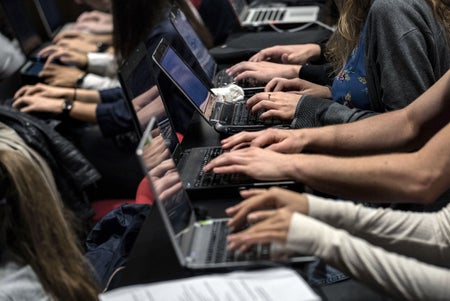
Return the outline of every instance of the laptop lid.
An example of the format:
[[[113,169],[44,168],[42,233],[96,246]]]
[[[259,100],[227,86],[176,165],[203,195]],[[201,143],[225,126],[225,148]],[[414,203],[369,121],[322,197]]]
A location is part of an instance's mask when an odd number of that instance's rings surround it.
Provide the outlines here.
[[[28,13],[28,9],[23,0],[2,0],[0,3],[2,6],[6,17],[24,53],[27,57],[31,56],[33,53],[43,42],[41,38],[32,21],[32,16]]]
[[[184,13],[180,10],[178,6],[174,5],[173,6],[169,14],[169,18],[171,23],[182,39],[187,48],[194,54],[207,78],[209,78],[212,84],[214,76],[217,71],[217,65],[214,59],[210,54],[208,50],[199,37],[188,20]]]
[[[181,265],[186,266],[186,259],[188,252],[187,238],[193,231],[195,220],[194,210],[186,193],[183,189],[180,178],[167,146],[167,142],[161,133],[161,130],[157,124],[156,119],[152,118],[144,132],[141,140],[136,151],[140,163],[144,173],[149,181],[155,198],[157,207],[160,212],[176,254]],[[180,236],[184,238],[184,241],[180,240]]]
[[[33,0],[40,17],[42,23],[49,39],[50,39],[56,34],[63,24],[63,21],[59,10],[57,5],[54,0]]]
[[[185,63],[177,53],[169,44],[166,40],[162,39],[153,54],[153,59],[158,66],[173,82],[184,95],[195,109],[200,113],[207,122],[210,122],[210,118],[215,96],[205,83],[197,77],[193,70]]]
[[[161,113],[164,113],[162,101],[159,96],[159,92],[157,88],[151,60],[148,54],[146,47],[144,43],[140,43],[136,49],[132,53],[124,62],[119,69],[119,79],[125,95],[126,101],[132,117],[133,126],[139,138],[143,132],[149,121],[151,116],[160,116]]]

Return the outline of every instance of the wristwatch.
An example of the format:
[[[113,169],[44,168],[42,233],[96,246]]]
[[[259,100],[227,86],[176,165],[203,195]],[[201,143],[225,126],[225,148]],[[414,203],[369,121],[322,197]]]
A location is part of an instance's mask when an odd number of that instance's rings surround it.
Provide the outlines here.
[[[68,98],[65,98],[62,104],[62,114],[64,117],[69,116],[70,113],[73,107],[73,100]]]
[[[106,51],[109,47],[109,45],[105,43],[101,42],[98,42],[97,45],[97,52],[100,52],[101,53]]]

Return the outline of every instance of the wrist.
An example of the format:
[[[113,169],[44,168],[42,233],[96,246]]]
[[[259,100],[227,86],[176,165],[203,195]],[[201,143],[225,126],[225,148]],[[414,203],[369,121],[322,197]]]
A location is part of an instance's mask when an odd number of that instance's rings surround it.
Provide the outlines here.
[[[307,44],[308,48],[307,53],[309,62],[310,61],[314,61],[320,59],[322,50],[321,51],[321,46],[317,44]]]
[[[61,113],[63,117],[69,117],[71,112],[73,108],[74,102],[71,98],[64,98],[60,103],[60,113]]]

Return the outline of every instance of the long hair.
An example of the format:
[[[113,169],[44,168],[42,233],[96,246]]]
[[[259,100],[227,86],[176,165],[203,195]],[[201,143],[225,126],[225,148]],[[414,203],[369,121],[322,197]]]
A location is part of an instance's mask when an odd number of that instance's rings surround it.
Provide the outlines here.
[[[426,0],[427,3],[432,7],[435,17],[438,21],[444,28],[446,32],[447,43],[449,43],[450,45],[450,0]]]
[[[335,0],[336,5],[340,13],[336,31],[332,36],[328,42],[326,56],[328,60],[333,66],[335,71],[340,70],[345,64],[349,56],[358,44],[361,33],[372,2],[371,0]],[[450,11],[449,13],[450,0],[425,0],[433,10],[436,20],[445,28],[447,35],[447,42],[450,42]]]
[[[371,0],[352,0],[348,1],[344,0],[335,0],[340,15],[335,33],[330,38],[327,44],[327,49],[326,54],[327,59],[333,66],[336,71],[342,68],[347,60],[349,55],[357,45],[367,16],[371,5]]]
[[[113,30],[113,43],[115,48],[116,54],[119,59],[127,58],[138,45],[140,41],[144,41],[153,28],[155,26],[163,19],[169,6],[169,0],[112,0]]]
[[[30,265],[36,274],[47,293],[57,300],[98,300],[98,290],[94,277],[83,256],[73,231],[68,224],[63,214],[62,203],[57,194],[48,184],[43,174],[31,160],[16,152],[1,150],[0,158],[0,245],[14,254],[20,263]]]

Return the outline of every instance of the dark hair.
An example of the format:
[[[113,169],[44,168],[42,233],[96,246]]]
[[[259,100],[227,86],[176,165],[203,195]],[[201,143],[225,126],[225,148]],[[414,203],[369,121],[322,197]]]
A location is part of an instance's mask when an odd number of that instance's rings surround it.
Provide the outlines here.
[[[173,0],[112,0],[113,30],[113,42],[116,53],[119,60],[126,58],[131,54],[141,41],[145,41],[146,37],[150,34],[154,27],[166,17],[169,9],[172,4]],[[212,39],[208,31],[195,17],[184,0],[174,0],[183,11],[203,41],[207,46],[212,46]]]
[[[169,6],[169,0],[112,0],[113,30],[113,41],[117,57],[120,58],[127,58],[142,40],[143,42],[155,25],[157,25],[163,18]]]
[[[41,170],[38,165],[18,152],[0,150],[0,197],[1,201],[0,210],[0,245],[14,255],[18,263],[30,265],[36,274],[47,293],[57,300],[98,300],[99,291],[93,276],[82,254],[81,249],[77,242],[74,232],[70,227],[63,213],[62,202],[59,198],[59,194],[52,185],[54,181],[51,175]]]

